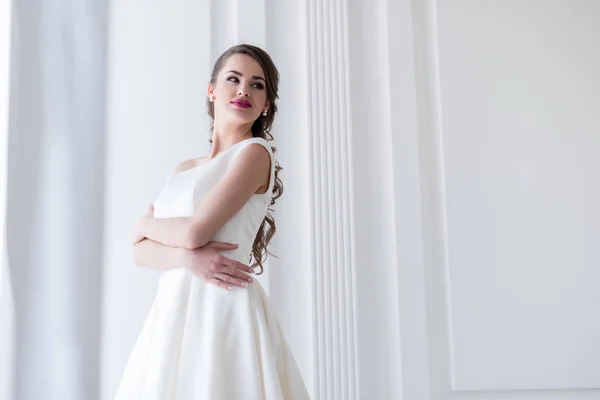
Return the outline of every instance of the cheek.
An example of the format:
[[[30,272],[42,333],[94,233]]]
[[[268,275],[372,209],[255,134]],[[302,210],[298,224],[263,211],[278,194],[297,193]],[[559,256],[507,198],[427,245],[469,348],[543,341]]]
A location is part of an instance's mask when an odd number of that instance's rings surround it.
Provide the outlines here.
[[[264,104],[266,104],[267,98],[266,92],[264,91],[260,91],[256,96],[258,104],[259,104],[262,106]]]
[[[226,83],[221,85],[215,89],[215,96],[219,96],[223,98],[231,95],[232,89],[230,88],[234,85],[231,85]]]

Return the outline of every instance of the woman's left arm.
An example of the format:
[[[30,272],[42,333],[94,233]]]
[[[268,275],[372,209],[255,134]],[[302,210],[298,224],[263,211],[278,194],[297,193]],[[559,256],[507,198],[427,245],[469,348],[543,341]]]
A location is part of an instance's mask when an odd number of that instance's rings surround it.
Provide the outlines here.
[[[173,247],[179,247],[193,249],[206,245],[221,227],[227,223],[248,201],[255,192],[264,184],[265,176],[270,176],[270,156],[268,152],[262,145],[253,143],[247,146],[239,153],[225,175],[200,204],[192,217],[158,218],[144,217],[139,220],[134,229],[133,240],[134,244],[145,238]]]

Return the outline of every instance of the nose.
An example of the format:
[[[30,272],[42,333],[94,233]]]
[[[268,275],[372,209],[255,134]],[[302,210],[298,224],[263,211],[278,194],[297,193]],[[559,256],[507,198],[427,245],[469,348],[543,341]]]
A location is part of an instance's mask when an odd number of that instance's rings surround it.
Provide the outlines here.
[[[241,87],[238,92],[239,97],[240,96],[244,96],[249,97],[250,95],[250,91],[245,88],[246,87],[242,86]]]

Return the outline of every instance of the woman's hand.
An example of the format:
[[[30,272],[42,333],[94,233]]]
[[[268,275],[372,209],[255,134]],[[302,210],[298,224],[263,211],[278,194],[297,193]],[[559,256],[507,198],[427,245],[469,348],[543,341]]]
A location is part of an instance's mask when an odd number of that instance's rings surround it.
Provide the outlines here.
[[[139,228],[140,223],[140,219],[135,223],[132,236],[132,245],[134,245],[141,241],[145,239],[145,236],[142,235]],[[151,202],[148,207],[146,216],[143,218],[153,218],[154,216],[154,206]]]
[[[207,245],[193,250],[184,249],[183,265],[187,268],[195,275],[201,278],[208,283],[214,284],[224,289],[233,290],[233,286],[246,287],[253,279],[246,274],[255,272],[247,265],[228,258],[218,253],[217,250],[235,250],[239,245],[219,242],[209,242]]]
[[[228,258],[217,252],[220,250],[233,250],[237,249],[238,245],[220,242],[211,242],[204,246],[196,249],[191,250],[182,248],[178,250],[183,251],[183,265],[187,268],[195,275],[201,278],[208,283],[211,283],[228,290],[233,290],[233,286],[243,287],[247,287],[252,280],[246,273],[254,273],[254,270],[247,265]],[[151,203],[148,208],[146,216],[137,221],[134,227],[132,238],[133,245],[145,239],[139,228],[140,222],[143,218],[154,218],[154,207]]]

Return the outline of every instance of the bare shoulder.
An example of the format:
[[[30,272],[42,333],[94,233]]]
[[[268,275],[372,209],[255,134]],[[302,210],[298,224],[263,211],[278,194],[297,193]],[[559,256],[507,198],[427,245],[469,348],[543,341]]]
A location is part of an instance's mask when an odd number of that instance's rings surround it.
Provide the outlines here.
[[[242,150],[238,156],[240,164],[247,166],[252,166],[262,170],[263,169],[269,169],[271,161],[269,152],[264,146],[258,143],[251,143]]]
[[[269,184],[271,165],[271,157],[269,151],[262,145],[257,143],[253,143],[246,146],[237,156],[236,168],[233,169],[232,173],[240,176],[240,179],[252,182],[256,185],[257,191],[256,193],[264,193],[267,189]]]
[[[199,157],[201,158],[196,158],[190,159],[183,161],[176,166],[173,172],[176,173],[182,172],[200,165],[204,162],[206,161],[206,157]]]

